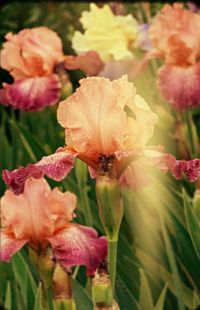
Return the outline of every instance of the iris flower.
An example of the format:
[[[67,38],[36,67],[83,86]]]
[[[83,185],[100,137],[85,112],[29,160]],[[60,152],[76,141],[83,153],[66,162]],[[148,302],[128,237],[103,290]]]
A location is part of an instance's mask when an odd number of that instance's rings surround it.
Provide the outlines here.
[[[159,70],[158,75],[158,85],[162,96],[172,104],[176,109],[181,110],[191,107],[197,107],[200,103],[200,21],[200,15],[190,10],[184,9],[183,4],[175,3],[173,5],[165,4],[161,11],[157,14],[150,27],[149,31],[149,35],[154,49],[147,54],[146,59],[148,59],[155,56],[163,59],[164,63]]]
[[[1,217],[3,227],[0,232],[1,244],[1,248],[0,259],[7,262],[18,251],[26,244],[28,243],[30,247],[37,251],[45,251],[48,246],[52,247],[54,258],[58,260],[63,267],[70,267],[76,265],[86,265],[88,275],[93,275],[101,260],[105,259],[107,254],[107,242],[105,237],[98,237],[97,233],[94,229],[73,223],[74,213],[76,205],[76,197],[73,193],[67,192],[62,193],[57,187],[51,190],[47,182],[42,178],[37,180],[30,178],[25,182],[24,193],[18,196],[8,189],[1,199]]]
[[[39,111],[48,106],[56,104],[59,100],[61,94],[62,80],[59,74],[60,68],[64,73],[65,69],[72,70],[77,69],[81,69],[88,75],[92,75],[101,69],[102,63],[98,55],[94,52],[86,53],[80,56],[65,56],[63,53],[62,42],[57,33],[46,27],[37,27],[29,29],[25,29],[16,34],[9,33],[5,36],[6,41],[1,52],[1,67],[9,72],[14,80],[13,84],[3,83],[3,87],[0,91],[1,104],[26,111]],[[67,80],[69,90],[71,87],[71,83],[66,72],[65,74],[65,84]]]
[[[34,164],[30,164],[26,167],[20,167],[12,171],[3,170],[3,179],[12,190],[17,194],[23,193],[25,180],[30,177],[39,178],[44,175],[58,181],[66,177],[73,167],[76,156],[88,165],[92,177],[96,177],[100,169],[110,165],[112,166],[112,172],[122,186],[126,186],[135,190],[145,185],[146,181],[146,167],[153,165],[165,172],[170,171],[176,179],[180,179],[185,174],[190,181],[196,181],[200,173],[200,159],[187,160],[178,160],[172,155],[164,152],[162,146],[146,146],[152,136],[157,119],[156,114],[151,111],[148,105],[142,97],[137,94],[133,83],[128,82],[127,77],[124,76],[117,80],[111,81],[109,79],[97,77],[90,77],[80,80],[80,86],[76,92],[62,102],[60,102],[57,115],[59,124],[65,128],[66,140],[66,146],[58,149],[54,154],[44,157],[38,162]]]
[[[113,59],[116,60],[121,60],[125,58],[132,58],[131,45],[135,44],[138,28],[137,22],[130,14],[126,16],[116,15],[112,12],[111,8],[107,4],[100,8],[95,4],[91,2],[90,7],[90,11],[83,11],[80,21],[84,29],[84,33],[76,31],[72,40],[72,45],[75,51],[79,54],[89,51],[96,51],[100,56],[103,62],[106,62]]]

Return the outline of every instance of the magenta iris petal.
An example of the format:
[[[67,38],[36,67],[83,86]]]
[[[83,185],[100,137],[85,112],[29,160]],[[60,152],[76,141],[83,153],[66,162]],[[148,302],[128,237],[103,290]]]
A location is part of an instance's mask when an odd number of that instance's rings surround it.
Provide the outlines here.
[[[173,65],[166,65],[162,66],[159,70],[158,79],[158,85],[161,93],[163,97],[170,102],[173,106],[179,110],[183,110],[187,108],[194,107],[200,105],[200,62],[195,65],[186,67],[177,66]]]
[[[31,177],[36,179],[40,178],[44,175],[46,175],[54,180],[59,181],[65,177],[70,172],[74,165],[74,160],[77,154],[66,150],[63,148],[59,148],[54,154],[47,156],[43,157],[40,161],[35,164],[30,164],[25,167],[20,167],[12,171],[4,170],[3,173],[3,179],[5,182],[14,193],[18,195],[24,191],[24,186],[26,179]]]
[[[26,239],[21,239],[17,240],[15,237],[10,234],[7,234],[3,228],[0,232],[0,238],[1,242],[0,247],[0,261],[2,261],[9,262],[12,256],[22,248],[28,240]]]
[[[161,170],[161,171],[166,172],[170,171],[173,176],[177,179],[180,179],[185,175],[191,183],[197,181],[200,176],[200,159],[184,160],[177,160],[173,155],[168,153],[164,153],[162,147],[150,147],[145,150],[145,154],[148,160],[148,163],[154,165]]]
[[[47,106],[49,106],[57,103],[59,99],[60,95],[61,84],[60,83],[57,74],[52,75],[47,77],[41,77],[29,78],[15,82],[11,85],[4,83],[4,88],[0,90],[1,104],[26,111],[39,111],[43,109]]]
[[[77,265],[85,265],[87,269],[87,275],[93,275],[98,267],[101,261],[105,259],[107,255],[107,239],[104,237],[99,237],[96,231],[92,228],[87,227],[80,225],[75,224],[71,224],[65,229],[60,231],[49,239],[53,249],[55,257],[64,267],[69,267]]]

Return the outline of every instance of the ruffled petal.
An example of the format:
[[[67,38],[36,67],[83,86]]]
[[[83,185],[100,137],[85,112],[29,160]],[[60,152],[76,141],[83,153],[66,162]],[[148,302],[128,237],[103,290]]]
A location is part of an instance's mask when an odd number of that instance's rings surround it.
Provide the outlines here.
[[[97,52],[93,51],[88,51],[90,52],[87,52],[78,56],[66,56],[65,61],[65,68],[69,70],[72,70],[79,69],[86,73],[87,76],[93,76],[98,75],[99,71],[100,72],[104,65]]]
[[[66,177],[66,175],[70,172],[74,165],[74,160],[77,155],[77,153],[63,148],[59,148],[54,154],[47,156],[43,157],[40,161],[35,164],[30,164],[25,167],[20,167],[12,171],[4,170],[3,173],[3,179],[6,183],[17,196],[24,191],[24,186],[26,179],[31,177],[36,179],[40,178],[44,175],[46,175],[54,180],[59,181]]]
[[[52,226],[51,213],[48,207],[48,197],[51,192],[50,188],[48,184],[43,178],[38,180],[32,179],[28,179],[25,184],[24,194],[20,195],[15,195],[11,190],[7,190],[4,195],[1,199],[1,211],[2,221],[5,226],[18,240],[22,239],[27,238],[32,241],[41,240],[45,239],[45,236],[49,236],[53,233],[54,225]]]
[[[20,109],[26,111],[39,111],[43,109],[47,106],[53,105],[53,104],[57,103],[60,96],[60,92],[61,86],[57,75],[54,74],[48,77],[42,77],[30,78],[22,80],[16,82],[11,85],[4,83],[4,88],[0,90],[1,103],[6,106],[10,106],[16,109]]]
[[[184,160],[177,160],[172,154],[166,153],[164,152],[162,147],[149,147],[144,150],[145,155],[148,161],[148,163],[154,165],[161,170],[161,171],[166,172],[170,171],[173,176],[177,179],[181,179],[184,175],[187,177],[190,182],[194,182],[198,180],[200,176],[200,159]]]
[[[25,167],[22,167],[22,166],[12,171],[6,170],[8,169],[3,170],[2,177],[4,181],[13,192],[17,195],[21,194],[24,190],[25,180],[31,177],[37,179],[41,178],[43,175],[42,171],[37,168],[34,164],[30,164]]]
[[[74,211],[76,207],[76,202],[77,200],[76,195],[70,192],[61,192],[58,188],[54,188],[51,192],[49,196],[49,206],[53,215],[53,219],[58,222],[61,220],[62,223],[63,221],[63,217],[62,219],[63,215],[67,221],[72,221],[75,216],[76,216],[74,212]]]
[[[57,33],[46,27],[36,27],[29,29],[23,29],[17,34],[8,33],[5,37],[7,41],[3,44],[3,48],[1,52],[1,62],[2,68],[8,70],[15,80],[18,80],[30,77],[43,76],[48,76],[53,73],[54,67],[57,63],[63,61],[64,57],[62,49],[62,44],[61,40],[58,36]]]
[[[64,267],[69,267],[77,265],[85,265],[87,269],[87,274],[92,275],[94,274],[101,261],[105,259],[107,255],[107,239],[104,237],[98,237],[97,232],[93,228],[85,227],[81,225],[74,224],[70,224],[67,228],[59,232],[49,239],[53,249],[55,257]]]
[[[2,261],[9,262],[12,256],[13,255],[17,252],[26,244],[28,240],[27,239],[23,239],[19,240],[14,238],[14,236],[7,234],[3,228],[0,232],[0,241],[1,239],[0,248],[0,260]]]
[[[124,105],[127,100],[126,91],[126,85],[132,84],[124,79],[117,80],[113,82],[107,79],[98,77],[90,77],[80,81],[81,86],[77,89],[75,93],[59,104],[58,113],[58,121],[66,130],[68,132],[67,137],[72,145],[70,146],[78,152],[82,153],[91,158],[97,157],[101,154],[110,155],[115,151],[122,148],[125,133],[127,125],[126,118],[126,114],[123,110]],[[65,142],[69,145],[69,141]],[[120,85],[123,84],[124,88]]]
[[[171,65],[166,65],[162,66],[159,70],[158,77],[158,86],[160,90],[162,96],[172,104],[176,109],[181,110],[188,108],[193,107],[200,105],[200,62],[195,65],[186,67],[182,67]]]

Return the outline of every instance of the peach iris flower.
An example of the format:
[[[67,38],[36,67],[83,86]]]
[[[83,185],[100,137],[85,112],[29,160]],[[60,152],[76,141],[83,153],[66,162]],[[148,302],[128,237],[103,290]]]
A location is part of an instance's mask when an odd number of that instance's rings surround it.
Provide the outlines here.
[[[8,33],[5,37],[7,41],[3,44],[3,48],[1,52],[1,67],[9,72],[14,79],[14,83],[12,85],[5,83],[0,91],[1,103],[4,105],[9,106],[27,111],[37,111],[41,110],[47,106],[57,103],[60,97],[62,84],[59,74],[61,68],[63,73],[67,69],[72,70],[77,69],[81,69],[90,75],[95,73],[101,69],[102,63],[98,55],[94,52],[77,57],[73,56],[65,56],[63,53],[62,42],[57,33],[46,27],[37,27],[30,29],[25,29],[16,34]],[[69,78],[65,73],[65,80]],[[87,69],[88,65],[90,67],[89,72]]]
[[[60,180],[66,177],[73,167],[76,156],[83,161],[89,166],[91,175],[95,177],[104,166],[105,162],[112,164],[113,173],[118,179],[122,186],[127,186],[135,190],[143,186],[146,181],[146,169],[147,165],[153,165],[165,172],[169,170],[178,180],[185,173],[191,182],[198,179],[200,172],[200,160],[196,159],[190,161],[180,160],[176,160],[174,156],[163,152],[162,147],[146,146],[152,136],[157,118],[156,114],[152,112],[143,98],[136,94],[136,90],[133,84],[129,82],[125,76],[117,80],[111,81],[105,78],[95,77],[86,78],[80,81],[80,86],[75,93],[60,103],[58,110],[58,122],[65,128],[66,138],[66,147],[58,149],[54,154],[44,157],[38,162],[34,164],[30,164],[26,167],[20,167],[12,171],[3,170],[3,178],[9,187],[17,194],[23,193],[25,180],[30,177],[39,178],[45,174],[55,180]]]
[[[27,111],[36,111],[41,110],[46,106],[55,104],[59,100],[60,94],[61,84],[57,75],[54,71],[56,65],[65,59],[62,49],[62,43],[56,32],[51,30],[46,27],[34,27],[36,28],[22,30],[17,34],[8,33],[5,37],[7,41],[3,44],[3,48],[1,52],[1,67],[9,72],[14,79],[14,83],[10,85],[11,84],[4,83],[0,93],[2,104]]]
[[[88,274],[93,274],[98,266],[101,259],[105,258],[107,254],[107,242],[105,237],[98,238],[97,232],[94,229],[73,223],[72,222],[76,205],[76,197],[73,193],[67,192],[63,193],[57,188],[51,190],[47,182],[42,178],[37,180],[29,178],[25,184],[24,193],[18,196],[14,195],[12,191],[7,190],[1,200],[1,216],[3,227],[1,230],[1,250],[0,259],[4,261],[9,261],[12,255],[19,251],[24,244],[28,243],[33,249],[45,251],[48,245],[52,247],[54,256],[63,266],[67,267],[84,264],[87,268]]]
[[[173,5],[166,4],[161,11],[156,16],[149,30],[149,34],[154,50],[150,52],[149,56],[155,54],[156,57],[161,57],[165,63],[160,69],[158,75],[158,85],[162,95],[167,100],[178,109],[182,110],[189,107],[194,107],[200,104],[200,60],[200,15],[189,10],[184,9],[182,4],[178,3],[174,3]]]

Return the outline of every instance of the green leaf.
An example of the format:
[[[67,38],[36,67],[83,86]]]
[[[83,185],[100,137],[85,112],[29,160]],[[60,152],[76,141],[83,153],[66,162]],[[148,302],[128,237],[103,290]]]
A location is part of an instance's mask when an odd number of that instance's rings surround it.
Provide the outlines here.
[[[185,216],[188,229],[196,254],[200,260],[200,223],[197,217],[192,208],[192,204],[190,202],[185,190],[183,190],[183,194],[184,208]]]
[[[161,214],[159,214],[160,216],[160,220],[162,233],[163,235],[164,241],[166,248],[168,258],[170,267],[173,275],[173,279],[175,287],[176,294],[178,301],[178,309],[180,310],[184,310],[185,308],[183,304],[182,298],[182,294],[183,294],[181,286],[181,282],[178,269],[177,266],[175,256],[171,243],[168,233],[167,229],[166,228]]]
[[[151,291],[149,285],[148,280],[143,270],[144,269],[140,269],[140,279],[141,283],[140,290],[140,306],[142,310],[152,310],[154,309],[152,295],[151,296]]]
[[[143,251],[141,249],[137,248],[137,255],[145,269],[148,265],[154,266],[153,267],[153,269],[156,270],[156,274],[167,283],[171,292],[177,297],[177,293],[176,288],[174,282],[173,275],[166,270],[165,268],[149,255]],[[193,291],[182,282],[180,283],[181,287],[181,295],[182,301],[186,307],[187,306],[190,309],[196,309],[200,304],[200,297],[198,293],[194,291]]]
[[[4,305],[6,309],[11,309],[12,307],[12,301],[11,292],[11,288],[10,281],[7,282],[6,294],[5,301]]]
[[[42,282],[40,282],[38,288],[35,300],[34,306],[34,310],[47,310],[48,308],[47,304],[44,298],[44,297],[43,293],[44,294],[42,286]]]
[[[31,271],[30,264],[30,262],[26,262],[26,261],[23,256],[22,253],[18,252],[20,253],[15,254],[12,259],[12,266],[14,275],[17,282],[20,287],[22,294],[23,297],[27,307],[33,303],[37,288],[36,283],[36,282]]]
[[[154,310],[163,310],[165,300],[166,296],[167,288],[167,284],[166,284],[163,289],[154,308]]]
[[[31,160],[35,162],[45,155],[47,155],[47,154],[42,146],[38,143],[38,138],[36,141],[36,139],[23,125],[12,120],[10,120],[10,123],[11,125],[17,132],[25,149],[29,155]]]
[[[117,297],[116,299],[119,304],[121,306],[121,310],[122,309],[141,310],[140,306],[135,297],[134,290],[130,290],[127,284],[122,277],[118,274],[116,280],[116,290],[115,292]],[[119,272],[121,275],[120,269]]]
[[[73,288],[75,300],[76,304],[78,309],[77,310],[87,309],[88,310],[92,310],[93,308],[91,299],[87,291],[80,285],[78,281],[74,279],[73,282]]]

